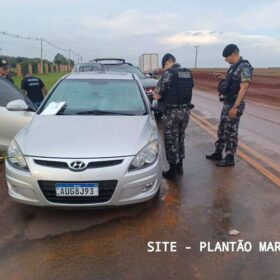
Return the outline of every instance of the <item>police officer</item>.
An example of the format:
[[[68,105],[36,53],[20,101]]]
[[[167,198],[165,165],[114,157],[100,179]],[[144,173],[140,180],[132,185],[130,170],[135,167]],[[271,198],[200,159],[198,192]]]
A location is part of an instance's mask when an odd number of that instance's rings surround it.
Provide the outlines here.
[[[0,77],[2,77],[9,81],[9,82],[14,83],[13,79],[9,76],[9,63],[7,59],[0,57]]]
[[[47,95],[48,91],[46,87],[41,79],[33,76],[31,75],[27,72],[28,73],[25,73],[24,77],[21,82],[21,88],[33,103],[37,108],[39,107],[43,100],[46,95]]]
[[[239,48],[234,44],[228,44],[223,51],[223,56],[225,57],[225,61],[231,64],[226,76],[220,82],[218,88],[220,100],[224,102],[218,130],[218,139],[215,144],[216,148],[215,152],[205,156],[208,159],[217,161],[216,165],[220,167],[233,166],[235,165],[234,157],[237,149],[238,141],[238,131],[240,119],[245,109],[245,103],[244,101],[246,93],[252,80],[253,68],[249,62],[241,57],[239,53]],[[223,159],[223,153],[224,149],[226,155]]]
[[[176,173],[183,174],[183,160],[185,157],[185,148],[184,146],[185,130],[188,124],[189,119],[190,107],[192,97],[193,79],[192,74],[190,70],[182,67],[176,63],[176,59],[173,55],[168,53],[163,56],[162,61],[162,67],[164,72],[158,83],[158,85],[154,94],[154,99],[159,100],[159,99],[164,103],[164,107],[163,130],[166,154],[167,160],[170,166],[169,171],[163,173],[164,177],[171,180],[175,180],[176,176]]]

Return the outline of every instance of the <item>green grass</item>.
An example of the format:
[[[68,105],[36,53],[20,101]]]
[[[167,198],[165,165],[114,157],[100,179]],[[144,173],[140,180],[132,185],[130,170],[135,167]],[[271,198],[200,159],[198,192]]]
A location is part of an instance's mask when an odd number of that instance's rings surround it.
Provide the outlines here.
[[[34,74],[34,76],[38,77],[43,81],[46,86],[48,90],[55,84],[58,79],[67,74],[66,72],[52,72],[54,73],[44,74],[42,75]],[[15,84],[19,89],[20,87],[22,78],[18,77],[13,77]]]
[[[3,161],[4,163],[4,157],[6,156],[6,152],[2,151],[0,151],[0,165]]]

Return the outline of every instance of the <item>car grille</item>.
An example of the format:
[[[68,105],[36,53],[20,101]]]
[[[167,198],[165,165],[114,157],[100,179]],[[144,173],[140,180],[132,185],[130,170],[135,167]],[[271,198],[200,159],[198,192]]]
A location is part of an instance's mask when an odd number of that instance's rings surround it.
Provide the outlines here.
[[[59,168],[68,168],[68,164],[65,162],[54,161],[38,160],[34,160],[35,163],[39,165],[50,167]]]
[[[57,197],[56,195],[55,184],[58,183],[82,183],[80,182],[73,182],[47,181],[38,181],[39,186],[42,192],[47,200],[54,203],[73,204],[87,204],[102,203],[106,202],[110,200],[116,188],[117,184],[117,180],[112,180],[108,181],[94,181],[95,184],[96,182],[99,186],[99,196],[93,197]],[[94,183],[92,182],[81,182],[84,183]]]
[[[124,161],[122,160],[109,160],[105,161],[101,161],[89,162],[86,169],[93,168],[98,168],[114,166],[122,163]],[[65,162],[55,161],[41,160],[37,160],[37,159],[33,161],[36,163],[36,164],[48,167],[59,168],[64,168],[64,169],[68,168],[70,169],[67,163]]]
[[[122,163],[124,161],[122,160],[111,160],[109,161],[102,161],[90,162],[87,167],[88,168],[96,168],[107,167],[117,165]]]

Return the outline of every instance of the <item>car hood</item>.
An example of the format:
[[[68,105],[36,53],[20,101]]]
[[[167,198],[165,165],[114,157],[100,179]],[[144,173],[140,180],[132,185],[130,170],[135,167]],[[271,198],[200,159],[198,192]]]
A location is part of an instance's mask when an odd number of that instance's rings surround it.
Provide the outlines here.
[[[144,88],[149,87],[156,87],[158,82],[159,81],[155,79],[151,79],[147,78],[148,79],[141,79],[140,81],[142,85]]]
[[[136,155],[149,141],[152,135],[157,135],[157,130],[155,121],[150,115],[144,116],[61,116],[49,116],[35,115],[29,126],[18,133],[15,139],[24,155],[29,156],[47,157],[68,158],[91,158],[118,157]]]

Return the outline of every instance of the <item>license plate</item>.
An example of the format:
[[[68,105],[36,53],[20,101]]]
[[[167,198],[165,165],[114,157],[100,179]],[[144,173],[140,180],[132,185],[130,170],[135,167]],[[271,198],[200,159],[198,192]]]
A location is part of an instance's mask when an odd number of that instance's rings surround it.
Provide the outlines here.
[[[56,196],[72,197],[74,196],[83,197],[98,196],[99,194],[99,187],[97,183],[57,183],[55,186],[56,192]]]

